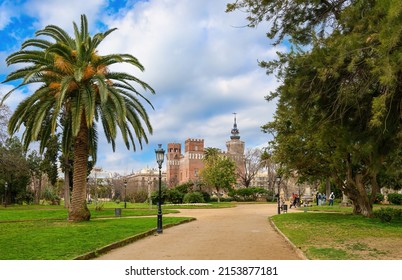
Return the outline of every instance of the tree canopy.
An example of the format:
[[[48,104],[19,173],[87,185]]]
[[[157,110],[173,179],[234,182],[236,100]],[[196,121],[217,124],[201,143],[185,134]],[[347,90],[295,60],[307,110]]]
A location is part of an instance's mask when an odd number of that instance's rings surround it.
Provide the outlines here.
[[[22,80],[17,88],[33,84],[39,84],[39,88],[31,95],[19,104],[9,122],[9,133],[15,133],[23,124],[26,128],[23,135],[23,146],[27,149],[30,142],[39,140],[42,152],[51,136],[61,131],[61,148],[64,155],[68,155],[72,151],[74,156],[73,171],[73,188],[72,201],[69,213],[70,220],[89,220],[90,214],[85,204],[86,192],[87,164],[89,155],[96,162],[98,126],[102,127],[108,142],[115,148],[115,140],[119,131],[127,148],[135,150],[137,141],[140,147],[148,142],[147,133],[152,133],[152,128],[145,108],[140,101],[142,99],[152,107],[151,103],[145,97],[134,85],[139,85],[142,90],[154,91],[148,84],[128,73],[112,71],[112,66],[121,63],[127,63],[139,70],[144,71],[143,65],[132,54],[118,54],[100,55],[97,50],[99,45],[115,28],[90,36],[86,16],[82,14],[80,26],[73,22],[74,34],[73,38],[58,26],[50,25],[36,32],[36,38],[26,40],[22,45],[20,50],[8,56],[6,60],[8,65],[23,64],[23,66],[8,75],[4,82]],[[13,89],[6,96],[12,93]]]
[[[289,173],[295,171],[300,175],[312,179],[333,177],[353,202],[355,213],[371,216],[373,204],[376,194],[382,186],[390,186],[389,180],[393,181],[395,188],[400,184],[400,173],[394,173],[401,167],[402,113],[402,6],[398,0],[340,1],[249,1],[245,0],[229,5],[229,9],[245,7],[250,14],[249,20],[251,24],[265,20],[273,20],[268,36],[279,35],[277,43],[288,37],[293,44],[288,53],[280,53],[278,60],[260,63],[270,73],[275,73],[282,82],[278,89],[267,96],[267,100],[278,98],[277,110],[273,121],[263,126],[264,131],[274,133],[275,137],[273,143],[275,157]],[[312,14],[319,13],[321,17],[314,20]],[[297,3],[302,10],[300,14],[295,6]],[[290,13],[298,16],[291,18]]]

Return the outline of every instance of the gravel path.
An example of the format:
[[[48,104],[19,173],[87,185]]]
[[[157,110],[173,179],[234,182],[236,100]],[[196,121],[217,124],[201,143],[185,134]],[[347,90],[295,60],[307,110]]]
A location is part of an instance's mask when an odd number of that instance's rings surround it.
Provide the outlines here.
[[[162,234],[147,237],[121,248],[113,250],[97,259],[104,260],[295,260],[303,258],[272,226],[266,217],[276,214],[277,208],[275,204],[241,204],[234,208],[212,209],[180,209],[180,213],[168,215],[173,216],[196,217],[196,221],[165,229]]]

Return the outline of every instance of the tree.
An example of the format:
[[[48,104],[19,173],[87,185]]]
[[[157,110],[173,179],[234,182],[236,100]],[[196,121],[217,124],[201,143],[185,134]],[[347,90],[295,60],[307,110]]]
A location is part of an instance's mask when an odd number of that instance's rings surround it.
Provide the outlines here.
[[[222,190],[227,191],[231,189],[236,182],[236,166],[235,162],[231,159],[223,156],[219,154],[219,150],[215,148],[206,148],[204,152],[204,158],[205,164],[204,168],[200,172],[200,176],[203,182],[207,185],[214,188],[216,191],[218,199],[218,202],[220,202],[220,194]]]
[[[269,34],[278,36],[278,42],[289,36],[294,48],[287,54],[279,54],[279,59],[271,62],[261,62],[261,66],[266,67],[268,73],[276,72],[283,84],[266,99],[270,100],[279,97],[275,120],[264,128],[275,130],[275,155],[285,168],[292,169],[308,177],[325,177],[332,176],[353,202],[354,213],[371,216],[373,203],[380,188],[378,177],[382,169],[390,162],[399,162],[389,158],[401,147],[402,96],[401,91],[402,81],[400,55],[402,48],[400,33],[402,26],[400,1],[393,0],[381,1],[372,0],[368,1],[290,1],[285,5],[280,5],[280,1],[245,1],[237,1],[232,8],[239,4],[248,7],[252,18],[257,22],[268,18],[274,21]],[[335,8],[321,14],[316,21],[310,16],[329,4]],[[326,33],[317,34],[318,23],[325,25],[328,21],[333,21],[331,28],[325,29]],[[298,10],[293,10],[295,3],[306,8],[297,17],[289,16]],[[308,45],[308,50],[298,47]]]
[[[262,153],[260,149],[250,149],[246,151],[246,152],[243,164],[244,164],[244,168],[241,170],[239,170],[238,175],[243,186],[247,188],[249,187],[252,181],[260,170],[262,169],[263,165],[261,161],[261,155]]]
[[[268,188],[273,194],[275,191],[275,185],[278,167],[273,158],[273,152],[270,148],[265,148],[262,152],[260,157],[261,165],[265,168],[267,172],[268,182]],[[274,200],[274,197],[272,197],[272,200]]]
[[[86,16],[82,14],[80,29],[74,21],[74,38],[70,37],[67,32],[57,26],[50,25],[36,32],[36,36],[43,36],[54,40],[52,41],[37,38],[26,40],[22,45],[21,50],[9,55],[6,60],[8,65],[24,63],[24,67],[9,74],[4,82],[23,79],[17,88],[38,82],[41,86],[30,96],[20,103],[10,120],[9,131],[14,134],[24,124],[26,129],[22,138],[26,149],[31,141],[40,140],[40,150],[44,149],[51,135],[55,134],[59,125],[62,135],[61,147],[63,155],[68,155],[70,150],[73,149],[73,190],[71,204],[69,211],[69,220],[80,221],[90,219],[90,213],[86,205],[86,184],[88,156],[96,161],[98,125],[102,125],[106,138],[115,150],[115,139],[119,130],[127,148],[136,150],[136,139],[142,149],[142,142],[148,143],[147,132],[152,134],[152,129],[146,110],[137,97],[143,98],[152,108],[151,104],[131,83],[139,84],[144,90],[154,91],[149,85],[136,77],[127,73],[111,71],[113,65],[120,63],[127,63],[142,71],[145,69],[136,58],[129,54],[121,54],[99,55],[96,48],[115,28],[102,33],[98,33],[93,36],[89,34]],[[62,116],[64,120],[60,121]]]
[[[268,38],[275,39],[275,44],[278,44],[285,40],[289,40],[294,44],[308,45],[312,42],[313,34],[318,34],[322,37],[329,35],[331,31],[339,29],[338,21],[341,17],[344,10],[360,0],[324,0],[320,1],[314,0],[289,0],[285,1],[277,0],[237,0],[233,3],[227,4],[226,12],[232,12],[236,10],[244,11],[248,14],[247,18],[249,27],[254,27],[263,21],[271,22],[270,29],[267,33]]]
[[[42,193],[42,180],[43,170],[42,168],[43,164],[43,160],[41,155],[35,150],[34,149],[27,157],[27,162],[29,167],[31,183],[33,187],[34,195],[34,204],[39,204],[40,202],[41,197]]]
[[[0,184],[3,188],[1,189],[3,195],[7,195],[4,197],[8,203],[14,203],[21,202],[27,193],[27,186],[30,181],[30,173],[28,164],[26,160],[26,154],[23,150],[21,143],[18,138],[14,137],[6,140],[4,145],[0,144],[0,158],[1,162],[0,167]],[[5,193],[5,183],[7,183],[7,193]]]
[[[59,146],[58,137],[59,136],[55,135],[48,140],[47,148],[46,146],[46,151],[44,152],[42,166],[43,171],[47,174],[49,180],[52,186],[56,186],[55,185],[57,181],[58,173],[58,168],[57,164],[58,160],[58,156]]]

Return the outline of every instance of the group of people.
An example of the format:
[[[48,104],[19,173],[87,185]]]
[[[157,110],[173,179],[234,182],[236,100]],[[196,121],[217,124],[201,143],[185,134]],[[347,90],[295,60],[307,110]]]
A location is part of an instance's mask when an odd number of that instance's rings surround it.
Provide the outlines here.
[[[289,200],[290,200],[290,208],[294,207],[295,208],[300,207],[303,203],[303,201],[302,201],[297,193],[292,193],[292,195]],[[327,199],[327,197],[325,193],[316,192],[316,202],[317,206],[326,205]],[[334,192],[331,192],[328,198],[328,204],[329,206],[333,206],[335,197]],[[281,196],[281,206],[282,208],[285,203],[285,200],[283,196]]]
[[[326,200],[327,198],[325,193],[321,194],[320,192],[317,192],[316,197],[316,202],[317,206],[324,205],[326,205]],[[334,192],[330,192],[332,193],[329,196],[329,206],[333,206],[334,200],[335,197]]]

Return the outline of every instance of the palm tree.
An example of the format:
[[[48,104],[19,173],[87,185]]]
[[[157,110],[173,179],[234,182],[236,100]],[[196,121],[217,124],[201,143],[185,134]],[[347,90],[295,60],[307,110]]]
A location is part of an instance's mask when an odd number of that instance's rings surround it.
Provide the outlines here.
[[[136,58],[129,54],[121,54],[99,55],[96,48],[115,28],[102,33],[98,33],[92,37],[88,32],[88,25],[86,16],[82,14],[80,29],[73,21],[74,37],[70,37],[67,32],[57,26],[50,25],[36,32],[36,37],[40,36],[51,37],[52,41],[36,38],[30,39],[24,42],[20,50],[8,56],[6,60],[8,65],[24,63],[25,67],[9,74],[3,83],[23,79],[18,87],[7,93],[6,97],[17,88],[38,82],[41,86],[30,96],[20,103],[10,120],[9,125],[9,133],[15,133],[23,124],[26,128],[23,135],[24,148],[28,148],[30,142],[39,140],[42,152],[51,135],[55,134],[59,127],[62,131],[62,151],[66,156],[72,151],[74,160],[73,167],[73,189],[71,205],[69,209],[69,219],[75,221],[90,220],[90,213],[86,205],[86,182],[88,157],[91,156],[93,161],[96,161],[98,124],[102,125],[106,138],[115,151],[115,139],[119,129],[127,148],[136,150],[135,139],[142,149],[142,142],[148,143],[147,132],[152,135],[152,128],[146,111],[138,97],[142,98],[153,108],[151,104],[131,83],[139,85],[145,90],[154,91],[148,84],[127,73],[111,71],[111,66],[120,63],[129,63],[143,72],[144,68]]]

